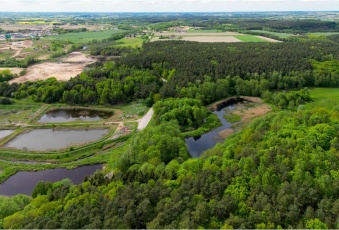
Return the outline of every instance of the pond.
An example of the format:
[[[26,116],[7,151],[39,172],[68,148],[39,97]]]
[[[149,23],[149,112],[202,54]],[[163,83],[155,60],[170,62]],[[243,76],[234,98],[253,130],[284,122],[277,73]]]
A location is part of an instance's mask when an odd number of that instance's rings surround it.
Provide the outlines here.
[[[108,133],[109,129],[100,129],[78,130],[65,130],[43,129],[37,129],[19,135],[4,145],[7,147],[25,150],[38,151],[55,150],[65,148],[69,146],[81,144],[98,140]]]
[[[47,181],[54,182],[69,178],[72,180],[73,184],[78,184],[82,182],[86,176],[90,176],[97,170],[102,169],[102,165],[90,165],[88,166],[84,166],[69,170],[64,168],[33,172],[19,172],[12,176],[1,184],[0,185],[0,195],[13,196],[19,194],[31,195],[32,192],[37,183],[41,181]]]
[[[219,117],[218,118],[222,124],[221,126],[215,129],[211,130],[211,131],[200,136],[186,138],[186,141],[187,149],[191,156],[196,158],[200,156],[203,152],[214,147],[218,142],[222,141],[219,135],[220,132],[226,129],[227,129],[231,128],[232,124],[225,119],[224,116],[226,110],[230,110],[234,109],[235,105],[228,105],[228,106],[220,108],[212,112]]]
[[[56,109],[58,110],[53,110],[43,115],[38,121],[38,122],[43,123],[47,123],[51,122],[56,123],[66,122],[79,121],[97,121],[111,117],[113,114],[113,112],[105,111],[94,110],[78,109]]]
[[[0,139],[1,139],[9,135],[15,131],[13,130],[0,130]]]

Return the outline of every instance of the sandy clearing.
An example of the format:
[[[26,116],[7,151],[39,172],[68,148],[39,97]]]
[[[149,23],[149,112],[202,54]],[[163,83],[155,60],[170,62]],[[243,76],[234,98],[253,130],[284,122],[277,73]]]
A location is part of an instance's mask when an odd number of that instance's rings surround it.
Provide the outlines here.
[[[64,58],[60,59],[62,61],[58,63],[52,62],[46,62],[34,65],[27,68],[26,71],[27,73],[23,76],[14,79],[9,82],[12,83],[22,83],[28,81],[32,81],[43,80],[54,76],[58,80],[62,81],[66,81],[73,77],[74,77],[82,72],[86,66],[96,61],[96,59],[91,57],[87,58],[83,53],[79,52],[73,52]]]
[[[79,63],[88,64],[92,63],[96,61],[96,59],[92,57],[86,57],[86,55],[80,52],[72,52],[64,58],[61,59],[62,62],[67,63]]]
[[[24,68],[0,68],[0,71],[5,70],[10,70],[12,74],[18,74],[18,76],[23,69],[24,71]]]
[[[265,40],[268,41],[276,43],[279,42],[283,42],[275,39],[274,39],[262,36],[255,36],[257,37]]]
[[[154,112],[152,107],[139,121],[138,128],[138,130],[142,130],[143,129],[147,126],[151,119],[153,115]]]
[[[46,62],[44,63],[38,64],[31,66],[27,68],[27,73],[23,76],[14,79],[9,82],[12,83],[22,83],[28,81],[32,81],[43,80],[51,77],[55,77],[57,80],[66,81],[70,79],[72,77],[74,77],[82,72],[86,64],[61,63]]]

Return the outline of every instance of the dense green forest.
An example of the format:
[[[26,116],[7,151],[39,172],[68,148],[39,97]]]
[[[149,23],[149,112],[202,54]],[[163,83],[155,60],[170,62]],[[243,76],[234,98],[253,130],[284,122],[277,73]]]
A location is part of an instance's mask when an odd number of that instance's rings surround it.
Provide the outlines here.
[[[37,102],[111,106],[141,99],[148,106],[153,106],[154,114],[151,122],[144,130],[131,133],[129,138],[118,146],[119,158],[115,155],[105,166],[105,171],[99,171],[79,185],[74,185],[68,179],[54,183],[42,182],[37,184],[31,196],[0,197],[0,228],[75,229],[79,228],[94,229],[139,228],[196,229],[200,228],[223,229],[239,228],[244,229],[306,228],[315,229],[339,228],[339,105],[335,104],[329,108],[314,106],[308,87],[339,87],[339,36],[335,35],[319,40],[292,41],[281,43],[202,43],[182,41],[166,41],[147,43],[141,49],[114,47],[115,42],[126,34],[119,34],[106,40],[90,42],[89,51],[92,55],[115,56],[113,60],[94,64],[77,76],[68,81],[60,82],[53,78],[42,81],[9,84],[8,80],[14,77],[6,71],[0,72],[0,104],[11,104],[18,100]],[[195,132],[201,128],[205,131],[217,125],[216,118],[206,107],[212,103],[231,96],[254,96],[262,98],[274,108],[272,112],[239,129],[223,142],[204,152],[200,158],[190,158],[185,141],[187,132]],[[191,15],[186,17],[140,17],[141,21],[131,18],[119,24],[119,28],[131,29],[132,22],[145,27],[151,22],[155,31],[182,25],[201,26],[205,29],[264,29],[277,32],[292,32],[333,31],[337,29],[337,23],[312,20],[299,21],[233,20],[224,17],[202,20],[202,16]],[[11,59],[0,63],[12,66],[35,60],[18,61]]]
[[[178,136],[180,130],[176,120],[164,121],[137,134],[131,145],[129,153],[114,165],[114,176],[112,180],[104,179],[103,173],[98,173],[79,186],[74,186],[69,183],[41,183],[34,191],[35,196],[24,209],[11,216],[4,218],[4,228],[11,228],[193,228],[337,228],[339,207],[338,166],[338,109],[329,110],[320,108],[310,110],[294,112],[283,111],[269,115],[256,121],[243,130],[197,159],[188,159],[184,143]],[[8,202],[8,209],[2,209],[1,217],[18,211],[18,205],[26,201],[19,197],[14,197]]]

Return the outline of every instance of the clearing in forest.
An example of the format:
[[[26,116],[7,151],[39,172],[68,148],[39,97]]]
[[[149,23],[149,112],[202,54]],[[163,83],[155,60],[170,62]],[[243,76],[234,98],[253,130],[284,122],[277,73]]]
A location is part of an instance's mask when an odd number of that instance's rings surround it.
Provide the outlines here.
[[[79,52],[74,52],[62,59],[60,58],[61,62],[46,62],[38,64],[31,66],[26,69],[26,74],[20,77],[14,79],[9,82],[12,83],[22,83],[27,81],[31,81],[44,80],[48,78],[54,77],[58,80],[65,81],[69,80],[72,77],[74,77],[82,72],[86,66],[96,61],[96,59],[87,57],[83,54]]]

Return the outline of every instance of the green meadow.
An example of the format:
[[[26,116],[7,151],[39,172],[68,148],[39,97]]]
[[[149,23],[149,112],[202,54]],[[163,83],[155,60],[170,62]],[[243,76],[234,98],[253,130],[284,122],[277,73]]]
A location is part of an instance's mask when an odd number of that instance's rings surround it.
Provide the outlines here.
[[[69,33],[52,36],[47,37],[46,39],[51,40],[58,40],[58,39],[62,40],[66,40],[70,41],[74,43],[86,43],[93,40],[94,39],[100,40],[110,38],[112,35],[124,32],[124,30],[104,30],[100,31],[90,31],[75,33]]]

